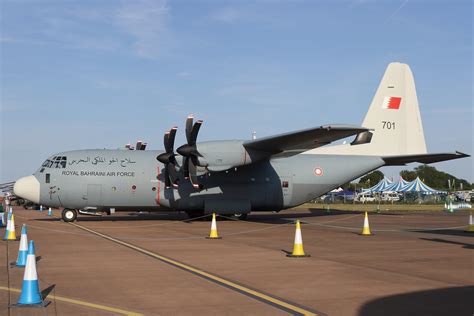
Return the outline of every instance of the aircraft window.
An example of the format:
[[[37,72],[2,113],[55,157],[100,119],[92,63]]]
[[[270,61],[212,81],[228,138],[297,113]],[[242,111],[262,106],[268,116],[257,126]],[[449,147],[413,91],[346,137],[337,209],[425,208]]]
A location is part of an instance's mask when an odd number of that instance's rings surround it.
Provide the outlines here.
[[[45,183],[50,183],[50,174],[48,174],[50,173],[46,174],[45,181]]]

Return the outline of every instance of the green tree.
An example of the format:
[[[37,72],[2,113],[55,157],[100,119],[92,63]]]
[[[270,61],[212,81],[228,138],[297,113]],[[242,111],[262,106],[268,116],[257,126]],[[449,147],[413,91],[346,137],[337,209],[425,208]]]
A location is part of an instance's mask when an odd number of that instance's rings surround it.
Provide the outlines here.
[[[447,173],[438,170],[434,167],[426,165],[420,165],[412,171],[406,170],[402,170],[400,174],[405,180],[409,181],[413,181],[418,176],[424,183],[433,188],[440,190],[448,190],[448,179],[452,186],[454,182],[456,190],[460,189],[461,182],[464,190],[472,189],[472,184],[467,181],[463,179],[459,179]],[[451,189],[455,189],[453,187]]]
[[[408,181],[412,181],[416,179],[417,175],[415,171],[402,170],[400,173],[400,175],[404,180]]]
[[[361,184],[361,187],[367,188],[372,186],[376,184],[381,181],[384,177],[384,175],[381,171],[377,170],[375,171],[370,173],[364,176],[359,180],[359,184]]]

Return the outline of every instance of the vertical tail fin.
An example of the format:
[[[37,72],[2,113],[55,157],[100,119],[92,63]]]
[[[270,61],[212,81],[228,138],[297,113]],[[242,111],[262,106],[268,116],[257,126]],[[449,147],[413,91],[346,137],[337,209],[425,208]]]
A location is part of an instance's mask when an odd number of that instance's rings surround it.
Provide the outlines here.
[[[406,64],[395,62],[389,64],[379,85],[362,125],[373,130],[370,143],[349,145],[349,144],[331,146],[327,146],[315,149],[310,153],[325,154],[340,154],[386,156],[393,156],[423,154],[427,152],[415,85],[412,73],[409,66]]]
[[[369,154],[386,155],[398,155],[423,154],[427,152],[421,118],[413,75],[408,65],[399,63],[390,63],[387,68],[366,115],[362,125],[365,127],[374,129],[371,143],[366,145]]]

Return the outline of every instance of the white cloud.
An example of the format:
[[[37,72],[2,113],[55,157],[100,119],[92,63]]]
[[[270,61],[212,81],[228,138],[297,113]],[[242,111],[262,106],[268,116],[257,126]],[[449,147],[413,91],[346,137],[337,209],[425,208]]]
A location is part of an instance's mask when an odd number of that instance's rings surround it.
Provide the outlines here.
[[[169,17],[169,8],[166,0],[158,0],[154,1],[146,0],[132,1],[123,2],[121,6],[115,11],[114,21],[117,26],[124,32],[131,36],[133,41],[133,49],[138,56],[148,58],[156,58],[160,53],[162,49],[162,42],[166,32],[166,23]]]

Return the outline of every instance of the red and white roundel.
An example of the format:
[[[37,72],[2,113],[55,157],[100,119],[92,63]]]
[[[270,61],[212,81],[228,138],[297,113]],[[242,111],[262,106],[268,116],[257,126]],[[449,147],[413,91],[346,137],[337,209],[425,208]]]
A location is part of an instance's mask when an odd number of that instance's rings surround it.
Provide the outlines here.
[[[323,175],[323,171],[320,167],[316,167],[314,170],[314,175],[317,176],[321,176]]]

